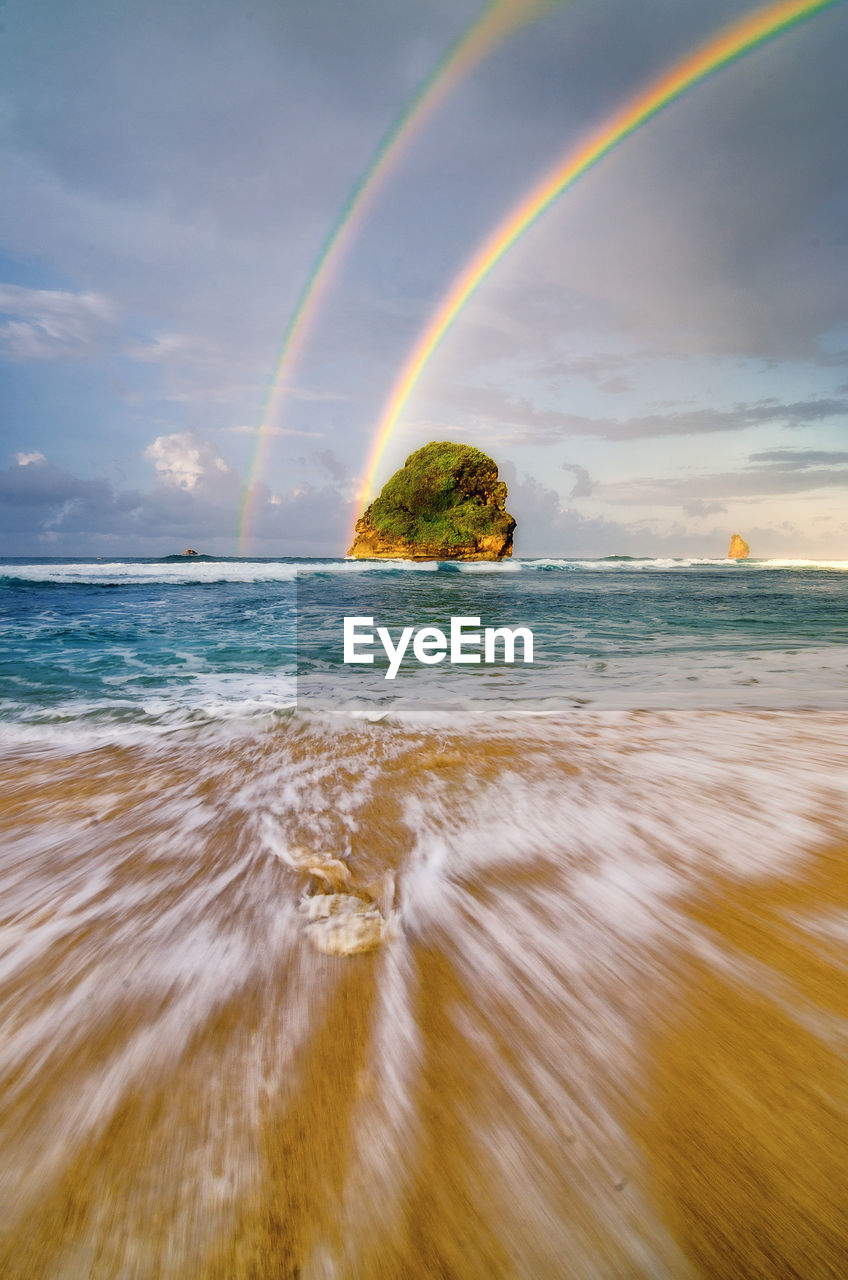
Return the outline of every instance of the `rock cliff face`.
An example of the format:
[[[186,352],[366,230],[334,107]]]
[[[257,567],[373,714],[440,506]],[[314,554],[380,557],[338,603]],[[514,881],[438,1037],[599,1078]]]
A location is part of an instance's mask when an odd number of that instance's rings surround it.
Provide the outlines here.
[[[505,509],[507,486],[498,479],[498,468],[492,459],[474,447],[446,442],[433,442],[411,454],[403,467],[393,475],[356,524],[356,535],[348,554],[357,558],[384,558],[458,560],[497,560],[511,555],[515,520]]]
[[[731,538],[730,546],[728,552],[728,558],[735,559],[743,559],[748,557],[750,552],[749,546],[741,537],[738,533],[734,533]]]

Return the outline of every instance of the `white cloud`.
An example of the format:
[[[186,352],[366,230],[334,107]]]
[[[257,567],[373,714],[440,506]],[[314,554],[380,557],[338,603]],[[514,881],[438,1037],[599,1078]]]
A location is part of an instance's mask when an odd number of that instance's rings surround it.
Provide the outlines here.
[[[165,485],[192,492],[203,482],[222,477],[235,480],[237,475],[234,470],[209,442],[203,440],[192,431],[157,437],[145,451],[144,456],[153,462],[159,479]]]
[[[143,363],[155,363],[165,361],[176,355],[184,357],[189,349],[190,343],[186,335],[176,332],[166,332],[152,336],[150,340],[129,344],[126,349],[126,354],[135,361]]]
[[[13,360],[22,361],[79,358],[100,354],[117,323],[117,313],[113,304],[104,296],[94,293],[78,293],[50,290],[37,290],[7,284],[0,286],[0,313],[7,317],[0,325],[0,351]]]
[[[46,462],[46,458],[44,454],[39,451],[34,451],[29,453],[19,452],[15,454],[15,459],[19,466],[38,465]]]

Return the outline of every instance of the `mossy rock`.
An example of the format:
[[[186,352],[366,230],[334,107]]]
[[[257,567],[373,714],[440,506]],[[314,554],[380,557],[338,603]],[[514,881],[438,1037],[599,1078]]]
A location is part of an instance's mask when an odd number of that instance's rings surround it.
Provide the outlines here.
[[[357,558],[496,560],[511,555],[515,520],[505,509],[507,487],[498,477],[498,467],[492,459],[475,447],[447,442],[431,442],[410,455],[402,468],[388,480],[382,491],[357,522],[355,539],[348,554]]]

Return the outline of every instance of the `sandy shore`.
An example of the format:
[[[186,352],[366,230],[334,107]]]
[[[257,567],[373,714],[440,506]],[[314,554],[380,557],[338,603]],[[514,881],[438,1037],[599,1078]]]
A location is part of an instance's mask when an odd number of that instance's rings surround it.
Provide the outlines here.
[[[822,715],[634,715],[473,731],[291,725],[251,738],[177,735],[153,745],[71,752],[23,747],[0,762],[1,1000],[5,1033],[0,1053],[0,1273],[11,1280],[71,1278],[396,1277],[818,1278],[843,1276],[848,1255],[848,1093],[845,1071],[847,913],[845,777],[848,729]],[[376,901],[392,925],[382,948],[346,959],[318,953],[305,934],[302,900],[317,884],[293,851],[305,848],[344,861],[353,890]]]

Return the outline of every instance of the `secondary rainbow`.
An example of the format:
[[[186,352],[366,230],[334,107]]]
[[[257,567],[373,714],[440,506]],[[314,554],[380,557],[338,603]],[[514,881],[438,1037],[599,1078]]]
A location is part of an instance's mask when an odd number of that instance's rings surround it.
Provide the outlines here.
[[[257,479],[263,469],[268,446],[298,357],[324,297],[340,267],[366,213],[379,190],[416,133],[437,110],[445,98],[478,63],[512,32],[556,7],[564,0],[492,0],[448,51],[388,129],[366,169],[350,193],[320,249],[288,322],[257,436],[239,516],[238,539],[239,554],[244,554],[256,505]]]
[[[780,0],[732,23],[647,86],[575,150],[568,153],[499,224],[457,276],[418,339],[396,381],[381,416],[367,462],[365,477],[359,496],[361,502],[371,494],[380,463],[399,416],[428,363],[465,304],[489,273],[519,238],[556,199],[627,137],[699,82],[788,29],[842,0]]]

